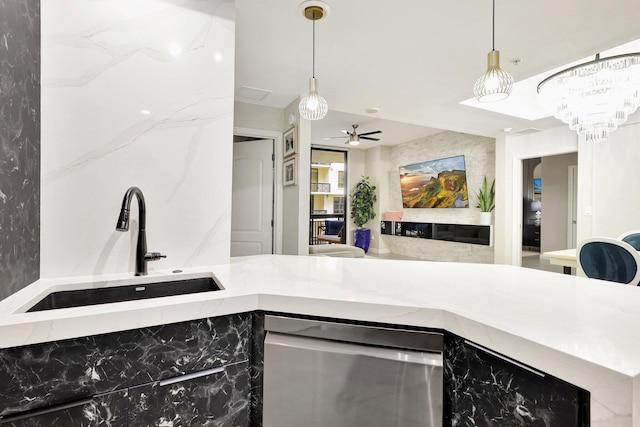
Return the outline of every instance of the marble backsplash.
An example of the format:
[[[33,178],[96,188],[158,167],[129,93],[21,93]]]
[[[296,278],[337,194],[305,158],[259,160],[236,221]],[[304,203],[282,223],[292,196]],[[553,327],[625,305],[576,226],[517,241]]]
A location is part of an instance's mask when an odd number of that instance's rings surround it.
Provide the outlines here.
[[[115,226],[123,195],[129,186],[139,186],[146,198],[148,250],[166,254],[168,258],[149,264],[149,271],[223,263],[229,260],[230,231],[235,29],[233,0],[190,1],[186,0],[117,0],[107,1],[62,0],[42,3],[42,224],[41,277],[54,277],[133,272],[138,212],[133,202],[130,233],[116,232]]]
[[[40,0],[0,0],[0,300],[16,292],[39,278],[40,270]]]

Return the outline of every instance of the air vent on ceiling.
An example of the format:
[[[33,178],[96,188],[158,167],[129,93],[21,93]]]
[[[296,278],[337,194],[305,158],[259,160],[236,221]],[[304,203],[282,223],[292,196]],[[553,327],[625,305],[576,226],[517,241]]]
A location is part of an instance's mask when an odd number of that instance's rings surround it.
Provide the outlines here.
[[[527,128],[516,131],[514,131],[511,133],[523,135],[541,132],[541,130],[536,128]]]
[[[264,89],[255,88],[246,86],[240,86],[236,92],[236,97],[241,98],[258,101],[262,101],[265,97],[272,93],[271,91]]]

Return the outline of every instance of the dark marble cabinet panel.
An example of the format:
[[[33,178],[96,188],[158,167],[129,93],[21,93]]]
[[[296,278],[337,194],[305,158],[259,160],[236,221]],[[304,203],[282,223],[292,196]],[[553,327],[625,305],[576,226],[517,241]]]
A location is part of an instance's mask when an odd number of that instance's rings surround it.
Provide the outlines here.
[[[249,390],[249,361],[226,366],[224,371],[201,377],[182,381],[167,385],[163,385],[159,382],[131,388],[129,392],[129,425],[139,427],[165,426],[184,427],[227,427],[248,426],[250,413]]]
[[[445,396],[445,427],[475,426],[526,427],[583,427],[589,425],[589,399],[588,392],[561,380],[513,363],[491,352],[486,351],[459,337],[449,334],[445,337],[444,372]]]
[[[7,420],[3,425],[11,427],[123,427],[127,427],[127,390],[97,396],[87,403],[83,403],[67,408],[55,410],[41,414],[34,413],[27,417],[15,421]]]
[[[0,350],[0,416],[41,408],[164,379],[249,360],[251,324],[251,314],[246,313],[107,334]]]
[[[262,427],[263,399],[263,382],[264,360],[264,342],[265,338],[264,319],[264,312],[254,312],[252,322],[251,347],[251,368],[250,372],[251,378],[251,408],[250,427]]]

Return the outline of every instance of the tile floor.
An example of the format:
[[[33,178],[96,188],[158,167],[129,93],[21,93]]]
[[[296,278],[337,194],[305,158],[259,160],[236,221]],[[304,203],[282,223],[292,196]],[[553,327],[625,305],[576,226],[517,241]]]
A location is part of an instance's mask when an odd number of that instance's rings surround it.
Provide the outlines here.
[[[549,260],[542,258],[539,252],[534,252],[522,250],[522,268],[528,268],[549,271],[563,274],[563,266],[551,265]],[[575,275],[575,270],[576,269],[571,273]]]

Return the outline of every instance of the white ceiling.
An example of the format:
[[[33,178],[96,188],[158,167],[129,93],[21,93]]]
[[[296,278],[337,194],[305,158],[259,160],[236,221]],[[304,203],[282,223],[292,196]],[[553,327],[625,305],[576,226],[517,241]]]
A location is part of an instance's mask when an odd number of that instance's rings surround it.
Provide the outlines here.
[[[516,130],[532,128],[545,129],[563,125],[552,117],[529,120],[459,104],[471,97],[474,82],[486,69],[486,57],[491,48],[491,0],[460,0],[446,1],[420,0],[328,0],[330,15],[316,24],[316,76],[319,80],[319,92],[329,103],[330,112],[325,119],[312,123],[312,143],[322,145],[343,145],[341,140],[325,141],[325,137],[340,135],[340,129],[351,129],[351,124],[359,124],[358,132],[382,130],[380,144],[390,145],[408,141],[444,130],[451,130],[493,137],[504,128]],[[496,48],[501,54],[501,67],[513,75],[516,82],[640,38],[640,0],[496,0]],[[299,10],[300,0],[236,0],[236,88],[247,86],[273,91],[262,102],[239,100],[282,109],[308,90],[308,80],[311,76],[312,23],[304,18]],[[366,114],[366,107],[380,107],[378,114]],[[360,144],[361,149],[374,145],[369,142]],[[518,66],[511,62],[520,59]]]

